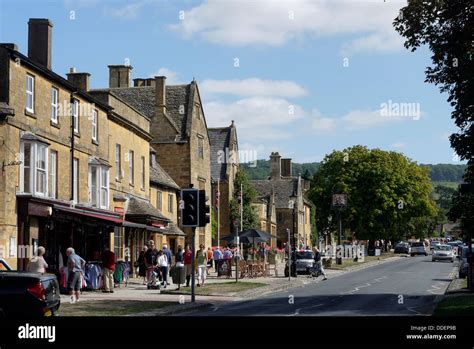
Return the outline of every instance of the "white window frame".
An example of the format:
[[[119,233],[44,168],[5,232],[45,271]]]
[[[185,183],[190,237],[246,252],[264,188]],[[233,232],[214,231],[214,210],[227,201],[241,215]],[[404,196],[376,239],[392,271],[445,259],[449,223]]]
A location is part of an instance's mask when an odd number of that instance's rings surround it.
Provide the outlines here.
[[[168,211],[169,213],[173,213],[174,207],[174,202],[173,204],[174,198],[173,194],[168,193]]]
[[[96,109],[93,109],[92,114],[92,140],[96,142],[98,141],[98,113]]]
[[[74,203],[78,203],[78,194],[79,190],[78,186],[79,180],[78,181],[79,171],[79,159],[75,158],[73,160],[73,201]]]
[[[51,93],[51,122],[55,123],[53,124],[58,124],[58,101],[59,91],[57,88],[53,87],[52,86]]]
[[[75,98],[72,104],[72,114],[74,131],[75,133],[79,133],[79,103]]]
[[[39,142],[34,142],[22,141],[20,147],[21,156],[20,177],[20,191],[26,193],[30,193],[36,196],[47,197],[48,195],[48,179],[49,175],[48,162],[48,158],[49,154],[47,145]],[[25,191],[24,183],[25,171],[25,167],[24,150],[25,144],[30,144],[30,164],[28,172],[30,183],[30,187],[28,191]],[[43,192],[38,191],[38,186],[37,184],[38,176],[41,172],[44,176],[44,180],[43,184],[44,190]],[[40,151],[44,151],[44,168],[37,166],[39,165],[38,160]]]
[[[103,209],[108,209],[109,205],[109,169],[107,166],[95,165],[89,165],[89,202],[91,206]],[[92,181],[93,179],[92,170],[95,169],[96,180],[95,182],[96,184],[94,189],[92,186]],[[95,195],[96,200],[97,201],[93,202],[93,195]]]
[[[100,171],[100,180],[99,184],[100,190],[100,208],[104,209],[108,209],[109,205],[109,171],[108,167],[104,166],[101,166]],[[106,196],[102,197],[102,195],[104,192]]]
[[[121,146],[120,144],[116,144],[115,149],[115,154],[116,178],[118,180],[120,180],[122,176],[121,171]]]
[[[51,166],[50,173],[50,186],[51,188],[50,193],[50,197],[53,198],[57,199],[57,178],[58,158],[58,153],[59,152],[51,150],[53,151],[50,151],[50,168]]]
[[[26,96],[25,107],[26,111],[30,113],[34,113],[35,99],[34,90],[35,92],[35,77],[27,73],[26,78]],[[29,105],[29,98],[31,98],[31,105]]]
[[[135,155],[133,150],[129,150],[129,183],[132,185],[134,185],[134,168],[135,170],[134,161],[134,155]]]
[[[141,156],[141,189],[144,190],[145,188],[145,157],[143,156]]]

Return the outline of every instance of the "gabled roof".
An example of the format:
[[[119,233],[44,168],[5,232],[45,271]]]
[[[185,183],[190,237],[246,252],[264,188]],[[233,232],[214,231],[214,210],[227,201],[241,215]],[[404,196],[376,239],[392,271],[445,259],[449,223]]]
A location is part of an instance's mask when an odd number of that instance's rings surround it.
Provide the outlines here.
[[[161,220],[166,221],[170,221],[166,216],[162,214],[160,210],[154,207],[147,201],[135,198],[130,198],[128,204],[126,215],[129,216],[147,216]]]
[[[291,177],[293,178],[288,178],[276,180],[252,180],[251,182],[254,187],[257,191],[259,196],[266,196],[271,195],[273,189],[275,197],[275,204],[276,208],[288,208],[290,200],[292,196],[296,196],[298,192],[298,177]]]
[[[156,184],[165,186],[173,189],[180,190],[180,188],[176,183],[160,165],[155,161],[150,168],[150,182]]]
[[[190,102],[192,84],[185,84],[181,85],[166,85],[166,114],[170,123],[177,132],[179,136],[178,141],[183,141],[187,139],[188,129],[189,100]],[[128,103],[133,107],[151,119],[155,116],[155,86],[143,86],[141,87],[111,88],[110,92]]]
[[[222,128],[209,128],[208,131],[210,141],[211,149],[211,177],[213,181],[222,180],[220,181],[226,180],[227,161],[220,156],[219,152],[226,152],[226,148],[229,148],[231,135],[231,127],[224,127]]]

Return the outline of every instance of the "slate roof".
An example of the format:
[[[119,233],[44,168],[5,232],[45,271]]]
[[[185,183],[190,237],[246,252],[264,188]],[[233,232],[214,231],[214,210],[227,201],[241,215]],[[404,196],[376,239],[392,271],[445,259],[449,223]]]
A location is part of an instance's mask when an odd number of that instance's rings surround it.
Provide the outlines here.
[[[170,221],[167,217],[162,214],[160,210],[154,207],[147,201],[135,198],[130,198],[129,201],[126,213],[126,215],[137,216],[149,216],[157,218],[166,221]]]
[[[219,151],[224,151],[230,147],[231,127],[225,127],[221,128],[209,128],[208,131],[210,141],[211,149],[211,177],[213,181],[217,181],[218,179],[222,181],[226,180],[227,162],[220,159],[219,155]]]
[[[151,167],[150,165],[150,182],[169,187],[178,190],[180,190],[180,188],[176,183],[159,164],[155,161]]]
[[[251,182],[254,187],[257,191],[259,196],[266,196],[271,195],[273,189],[275,196],[275,208],[288,208],[290,197],[296,195],[297,191],[298,182],[298,178],[297,177],[293,178],[276,180],[252,180]]]
[[[165,230],[165,234],[172,235],[186,236],[186,235],[176,224],[172,223],[168,223],[168,225],[164,228]]]
[[[180,139],[176,140],[182,141],[187,139],[188,102],[190,99],[192,84],[185,84],[183,85],[166,85],[166,109],[168,118],[170,122],[180,135]],[[147,116],[151,119],[155,116],[155,86],[143,86],[142,87],[112,88],[108,89],[114,95],[130,104],[133,107]],[[184,107],[184,113],[180,113],[180,107],[182,106],[182,112]]]

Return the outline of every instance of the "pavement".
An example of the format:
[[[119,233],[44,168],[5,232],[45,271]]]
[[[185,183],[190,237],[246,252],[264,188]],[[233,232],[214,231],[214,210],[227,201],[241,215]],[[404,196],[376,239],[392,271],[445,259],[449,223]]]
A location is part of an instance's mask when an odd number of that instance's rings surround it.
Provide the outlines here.
[[[249,299],[218,304],[209,309],[184,312],[180,315],[220,316],[235,315],[243,316],[248,315],[267,316],[271,315],[284,316],[312,315],[327,316],[367,316],[431,315],[436,305],[441,299],[455,275],[456,265],[448,262],[431,262],[431,256],[422,257],[395,257],[380,261],[376,264],[367,265],[356,270],[342,272],[335,276],[328,275],[328,280],[324,281],[313,282],[309,279],[301,285],[289,287],[284,290],[262,295]]]

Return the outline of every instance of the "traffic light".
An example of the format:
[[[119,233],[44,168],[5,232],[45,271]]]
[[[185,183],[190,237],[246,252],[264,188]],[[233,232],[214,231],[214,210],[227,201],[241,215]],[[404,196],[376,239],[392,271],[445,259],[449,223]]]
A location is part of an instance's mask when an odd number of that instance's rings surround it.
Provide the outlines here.
[[[183,189],[181,192],[181,200],[180,204],[181,214],[181,225],[184,227],[195,227],[199,226],[199,190],[195,189]]]
[[[206,193],[205,190],[200,190],[199,193],[199,220],[198,226],[203,227],[207,226],[205,225],[209,223],[210,223],[210,208],[209,204],[205,203],[208,201],[206,197]]]

